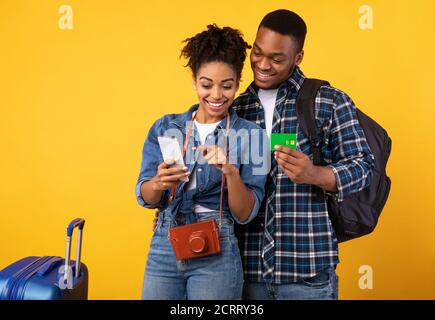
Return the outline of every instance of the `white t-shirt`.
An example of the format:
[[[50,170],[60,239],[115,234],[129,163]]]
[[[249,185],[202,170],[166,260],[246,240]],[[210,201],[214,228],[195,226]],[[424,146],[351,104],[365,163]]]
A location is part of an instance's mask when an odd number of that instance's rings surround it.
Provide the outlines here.
[[[275,106],[278,90],[278,89],[267,90],[259,89],[258,94],[261,103],[264,109],[265,119],[265,125],[267,134],[269,138],[271,134],[273,122],[273,117]]]
[[[206,124],[200,123],[195,120],[194,121],[195,126],[197,129],[199,134],[201,145],[205,144],[205,143],[207,136],[215,130],[220,121],[215,123],[208,123]],[[190,179],[187,185],[186,190],[196,189],[196,171],[197,169],[195,168],[189,177]],[[196,213],[203,212],[208,212],[212,211],[211,209],[203,207],[203,206],[197,204],[194,208],[194,212]]]

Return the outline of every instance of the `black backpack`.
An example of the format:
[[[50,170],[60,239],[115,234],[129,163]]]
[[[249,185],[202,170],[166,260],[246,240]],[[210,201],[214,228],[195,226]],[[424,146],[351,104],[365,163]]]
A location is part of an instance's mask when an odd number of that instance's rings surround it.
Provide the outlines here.
[[[371,118],[364,114],[361,110],[357,109],[357,115],[360,125],[364,132],[368,143],[375,158],[375,166],[373,172],[371,184],[367,187],[359,192],[352,194],[339,203],[332,196],[327,196],[328,213],[339,243],[349,240],[371,233],[377,225],[379,216],[386,202],[389,195],[391,184],[391,180],[386,174],[386,166],[391,150],[392,141],[385,130]],[[316,165],[326,165],[323,159],[321,152],[317,128],[315,124],[315,116],[314,112],[315,104],[315,98],[321,86],[329,85],[328,82],[316,79],[305,79],[297,97],[296,102],[297,116],[299,124],[304,133],[308,136],[312,150],[313,156],[313,163]],[[317,196],[323,198],[325,195],[322,189],[316,188]]]

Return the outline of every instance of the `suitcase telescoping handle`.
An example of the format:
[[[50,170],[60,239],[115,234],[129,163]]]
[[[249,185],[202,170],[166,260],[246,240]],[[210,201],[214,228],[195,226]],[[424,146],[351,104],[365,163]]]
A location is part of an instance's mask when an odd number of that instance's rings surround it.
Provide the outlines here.
[[[77,218],[70,222],[67,228],[67,239],[66,252],[64,278],[67,279],[70,260],[71,245],[71,241],[73,233],[74,228],[78,227],[78,238],[76,255],[75,272],[75,277],[78,277],[80,274],[81,249],[83,227],[85,223],[85,219]]]

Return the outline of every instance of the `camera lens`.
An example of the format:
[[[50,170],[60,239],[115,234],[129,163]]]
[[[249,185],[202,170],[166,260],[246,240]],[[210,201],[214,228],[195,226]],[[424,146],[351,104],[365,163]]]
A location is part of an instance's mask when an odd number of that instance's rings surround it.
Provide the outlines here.
[[[206,251],[207,247],[206,235],[202,232],[194,232],[189,238],[189,242],[190,248],[193,252],[197,253],[201,253],[205,251]]]

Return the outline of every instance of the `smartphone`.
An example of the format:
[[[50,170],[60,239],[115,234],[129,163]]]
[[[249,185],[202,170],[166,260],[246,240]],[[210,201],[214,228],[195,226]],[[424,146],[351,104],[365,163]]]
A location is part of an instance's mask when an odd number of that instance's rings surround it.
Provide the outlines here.
[[[271,151],[275,151],[275,145],[279,145],[291,148],[292,149],[296,150],[297,146],[297,134],[289,133],[271,133],[270,142],[270,149]]]
[[[161,152],[163,156],[164,161],[174,160],[176,162],[172,165],[179,165],[183,167],[185,167],[181,149],[177,139],[168,137],[158,137],[158,140]],[[182,181],[188,182],[189,178],[187,176],[180,179]]]

